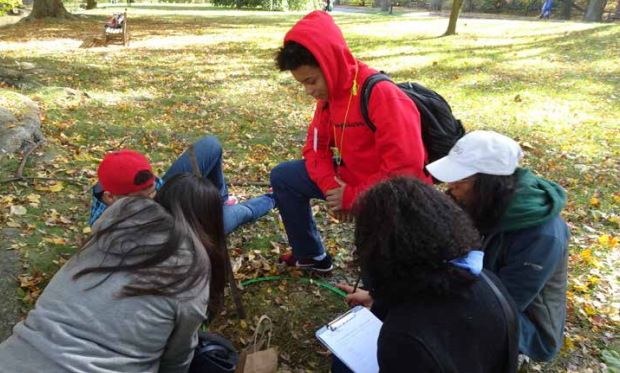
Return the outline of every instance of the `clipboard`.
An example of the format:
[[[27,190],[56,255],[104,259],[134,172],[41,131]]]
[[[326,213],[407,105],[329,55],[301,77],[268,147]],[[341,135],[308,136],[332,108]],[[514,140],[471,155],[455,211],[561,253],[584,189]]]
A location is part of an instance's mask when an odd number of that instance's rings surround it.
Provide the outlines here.
[[[362,306],[357,306],[346,313],[340,316],[317,331],[316,334],[317,339],[322,343],[350,369],[356,373],[379,373],[379,368],[377,358],[377,344],[380,331],[383,323],[367,309]]]

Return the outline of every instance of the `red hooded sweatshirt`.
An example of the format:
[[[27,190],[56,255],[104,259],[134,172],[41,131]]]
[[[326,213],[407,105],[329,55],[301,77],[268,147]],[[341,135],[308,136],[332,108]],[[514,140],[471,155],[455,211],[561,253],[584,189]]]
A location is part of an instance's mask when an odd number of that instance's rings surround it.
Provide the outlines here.
[[[283,42],[293,41],[302,45],[310,51],[318,62],[329,87],[329,102],[322,101],[318,102],[303,151],[306,167],[310,177],[323,192],[340,187],[335,178],[338,172],[334,167],[332,147],[338,147],[342,160],[339,170],[340,179],[347,184],[344,192],[342,208],[346,210],[351,208],[359,194],[380,181],[396,175],[410,175],[431,183],[431,178],[425,175],[423,169],[428,157],[422,141],[419,113],[414,103],[391,82],[379,82],[373,89],[369,104],[369,117],[376,127],[374,133],[366,123],[362,115],[360,99],[362,86],[367,77],[377,72],[353,57],[340,30],[327,12],[315,11],[302,18],[286,35]]]

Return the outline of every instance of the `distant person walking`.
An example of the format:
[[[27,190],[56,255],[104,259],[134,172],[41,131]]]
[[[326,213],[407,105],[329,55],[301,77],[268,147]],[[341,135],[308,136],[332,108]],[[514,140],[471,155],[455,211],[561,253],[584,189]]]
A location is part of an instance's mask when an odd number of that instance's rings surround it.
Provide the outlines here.
[[[553,0],[546,0],[544,4],[543,5],[540,16],[537,18],[541,19],[545,19],[548,20],[550,17],[551,11],[553,4]]]

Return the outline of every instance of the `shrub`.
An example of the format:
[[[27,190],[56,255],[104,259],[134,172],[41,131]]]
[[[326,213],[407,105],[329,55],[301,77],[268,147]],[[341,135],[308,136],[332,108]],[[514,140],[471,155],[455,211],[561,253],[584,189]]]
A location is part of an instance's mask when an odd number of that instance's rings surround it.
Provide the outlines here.
[[[20,1],[16,0],[0,0],[0,16],[4,16],[10,13],[20,5]]]
[[[290,10],[294,11],[303,10],[309,10],[320,9],[321,5],[321,0],[211,0],[212,5],[219,7],[234,7],[237,5],[237,1],[241,1],[241,8],[258,8],[269,11],[285,11]]]

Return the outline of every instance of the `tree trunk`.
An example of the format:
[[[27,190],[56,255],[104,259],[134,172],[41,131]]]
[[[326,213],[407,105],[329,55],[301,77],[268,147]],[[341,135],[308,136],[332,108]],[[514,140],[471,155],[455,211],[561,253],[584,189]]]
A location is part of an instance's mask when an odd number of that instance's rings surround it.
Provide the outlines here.
[[[443,0],[432,0],[430,6],[432,11],[441,11],[443,3]]]
[[[620,0],[618,0],[618,3],[615,14],[616,13],[615,17],[618,19],[620,19]]]
[[[584,16],[584,22],[602,22],[602,17],[606,4],[607,0],[590,0],[587,9],[586,13]]]
[[[33,10],[29,16],[24,20],[40,19],[49,17],[54,18],[58,18],[62,19],[71,17],[71,15],[66,9],[63,4],[62,0],[34,0]]]
[[[454,0],[450,16],[448,28],[444,35],[445,36],[453,35],[456,34],[456,26],[460,11],[463,0]]]
[[[86,7],[87,11],[89,9],[95,9],[97,7],[97,3],[96,0],[87,0]]]
[[[571,15],[573,4],[573,0],[564,0],[564,5],[562,13],[562,18],[566,20],[570,20],[571,19]]]
[[[381,11],[387,12],[388,10],[389,12],[389,0],[381,0]]]

